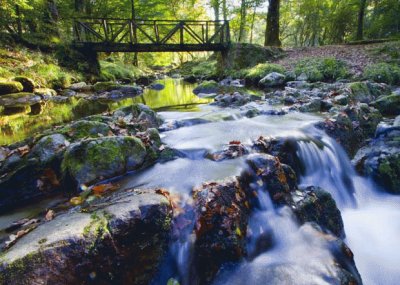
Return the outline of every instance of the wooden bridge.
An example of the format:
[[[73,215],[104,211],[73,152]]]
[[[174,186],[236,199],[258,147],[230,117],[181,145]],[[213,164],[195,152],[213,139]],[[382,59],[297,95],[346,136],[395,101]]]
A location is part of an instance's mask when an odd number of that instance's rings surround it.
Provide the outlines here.
[[[74,43],[75,47],[87,49],[98,52],[173,52],[196,51],[224,51],[229,47],[230,41],[229,21],[202,21],[186,20],[182,21],[176,20],[139,20],[111,18],[81,18],[74,21]]]

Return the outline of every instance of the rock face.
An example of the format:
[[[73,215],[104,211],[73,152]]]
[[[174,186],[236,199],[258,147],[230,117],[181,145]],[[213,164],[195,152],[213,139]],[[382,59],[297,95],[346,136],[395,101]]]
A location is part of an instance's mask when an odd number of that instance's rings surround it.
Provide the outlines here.
[[[222,265],[229,262],[236,262],[245,256],[246,234],[249,210],[246,204],[246,194],[241,188],[236,180],[233,179],[229,181],[205,183],[201,187],[194,189],[195,212],[197,221],[195,230],[197,238],[195,243],[194,262],[197,272],[199,284],[209,284]]]
[[[376,137],[370,143],[359,150],[355,156],[353,162],[358,172],[361,174],[372,178],[387,191],[394,194],[400,194],[400,175],[399,177],[400,169],[400,125],[393,121],[389,124],[382,124],[378,126]]]
[[[91,184],[99,180],[110,178],[120,175],[128,171],[138,169],[144,162],[146,155],[146,149],[144,145],[139,139],[132,137],[107,137],[103,138],[85,140],[78,143],[71,144],[66,151],[62,165],[63,173],[66,180],[71,182],[77,186],[83,184]]]
[[[85,213],[74,210],[58,216],[21,238],[16,245],[2,255],[0,269],[0,284],[148,284],[155,273],[167,247],[168,243],[172,214],[172,210],[168,199],[152,190],[131,190],[127,192],[117,193],[112,196],[99,199],[96,203],[90,206]]]

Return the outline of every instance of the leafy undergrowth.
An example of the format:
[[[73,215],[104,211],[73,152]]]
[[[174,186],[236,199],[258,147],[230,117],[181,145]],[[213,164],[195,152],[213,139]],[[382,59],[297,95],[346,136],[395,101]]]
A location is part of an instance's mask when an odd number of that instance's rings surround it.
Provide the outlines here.
[[[100,78],[98,78],[102,81],[117,81],[131,82],[135,79],[145,74],[145,72],[138,68],[132,65],[134,64],[129,65],[119,61],[100,61],[100,65],[101,69]]]
[[[327,57],[323,58],[305,58],[299,61],[295,66],[294,71],[297,77],[303,74],[307,76],[308,80],[312,82],[323,81],[332,81],[340,79],[344,79],[350,77],[350,72],[347,66],[347,63],[342,60],[331,57]]]
[[[34,51],[19,47],[8,48],[6,47],[0,47],[0,78],[6,79],[10,79],[17,76],[25,76],[34,80],[39,87],[47,87],[55,89],[64,88],[71,84],[73,82],[81,80],[83,76],[79,73],[61,68],[54,57],[48,54],[45,54],[39,51]]]
[[[204,58],[186,62],[184,63],[176,69],[172,70],[171,73],[178,73],[183,76],[189,76],[193,75],[197,77],[206,78],[212,78],[217,76],[217,60],[211,57],[210,58],[204,59]]]

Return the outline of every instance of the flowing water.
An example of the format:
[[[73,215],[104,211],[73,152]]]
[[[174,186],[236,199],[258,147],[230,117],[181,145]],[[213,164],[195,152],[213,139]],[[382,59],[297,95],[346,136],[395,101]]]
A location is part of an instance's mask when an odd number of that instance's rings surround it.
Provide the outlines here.
[[[249,143],[260,136],[284,136],[299,137],[297,155],[302,163],[304,171],[300,178],[300,184],[304,186],[311,185],[320,186],[331,193],[342,213],[346,235],[345,241],[354,253],[356,263],[364,283],[368,285],[379,284],[396,285],[400,279],[400,271],[397,266],[400,262],[400,197],[385,194],[370,181],[357,175],[349,159],[341,147],[323,133],[312,128],[312,124],[322,119],[321,116],[293,112],[283,116],[272,116],[264,115],[249,119],[242,116],[239,109],[222,108],[206,105],[194,107],[190,103],[203,103],[191,94],[192,85],[184,85],[172,79],[164,82],[167,87],[163,92],[149,92],[140,98],[129,99],[117,105],[127,105],[138,100],[158,109],[169,106],[168,111],[159,112],[166,122],[187,121],[186,126],[161,133],[162,139],[165,144],[180,151],[183,156],[174,160],[157,164],[145,170],[127,175],[119,182],[122,187],[141,187],[146,188],[163,187],[184,197],[182,207],[190,200],[191,189],[203,182],[222,179],[240,174],[244,167],[245,157],[217,162],[206,159],[205,155],[209,152],[219,151],[232,140],[239,140],[243,143]],[[298,227],[289,208],[274,209],[268,195],[260,191],[258,195],[260,200],[259,207],[253,211],[249,223],[250,236],[247,246],[251,258],[221,273],[214,283],[218,284],[333,284],[330,278],[335,270],[330,263],[332,258],[326,242],[317,237],[315,230],[309,226]],[[182,284],[191,284],[188,275],[194,237],[191,233],[192,227],[188,227],[170,247],[170,252],[165,261],[160,275],[153,284],[165,284],[170,277],[179,278]],[[20,131],[19,135],[2,137],[0,144],[15,140],[15,136],[22,137],[27,135],[27,131]],[[203,124],[190,124],[200,118],[211,122]],[[266,105],[258,106],[267,111],[273,107]],[[260,247],[264,238],[266,246]],[[271,236],[274,242],[268,243]],[[305,140],[300,138],[313,138]]]

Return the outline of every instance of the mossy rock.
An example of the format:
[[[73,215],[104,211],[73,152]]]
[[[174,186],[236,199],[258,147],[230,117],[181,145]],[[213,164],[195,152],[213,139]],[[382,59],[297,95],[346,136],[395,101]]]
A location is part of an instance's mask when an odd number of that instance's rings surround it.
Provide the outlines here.
[[[140,168],[145,161],[146,155],[146,149],[144,145],[138,138],[130,137],[106,137],[102,138],[84,140],[78,143],[71,144],[65,154],[62,164],[63,173],[68,183],[77,186],[84,184],[90,184],[100,180],[114,177],[136,169]]]
[[[118,89],[122,86],[121,85],[114,82],[98,82],[92,86],[95,92],[104,92]]]
[[[380,98],[371,104],[375,107],[384,115],[389,116],[395,116],[400,114],[400,96],[396,94],[391,94],[393,95],[385,96]]]
[[[368,82],[354,82],[349,84],[348,87],[350,89],[350,93],[349,96],[350,100],[354,102],[369,103],[373,101],[377,98],[382,95],[388,95],[389,89],[385,86],[384,85],[370,82],[366,81]]]
[[[14,81],[19,82],[23,85],[23,91],[26,92],[33,92],[35,88],[36,84],[35,84],[34,80],[31,79],[27,77],[22,76],[18,76],[13,79]]]
[[[249,69],[244,71],[245,73],[245,78],[247,83],[257,85],[261,79],[265,77],[269,74],[274,72],[279,73],[285,73],[285,68],[280,65],[276,64],[268,63],[263,63],[255,66]]]
[[[22,92],[24,88],[23,86],[20,82],[12,81],[10,82],[0,82],[0,96],[13,93],[17,93]]]
[[[111,130],[107,124],[101,122],[82,120],[74,122],[57,131],[58,132],[68,136],[74,140],[74,141],[79,139],[86,138],[93,138],[101,136],[107,136]]]
[[[33,92],[34,94],[39,95],[43,97],[52,97],[57,96],[57,92],[53,89],[47,88],[35,88]]]

